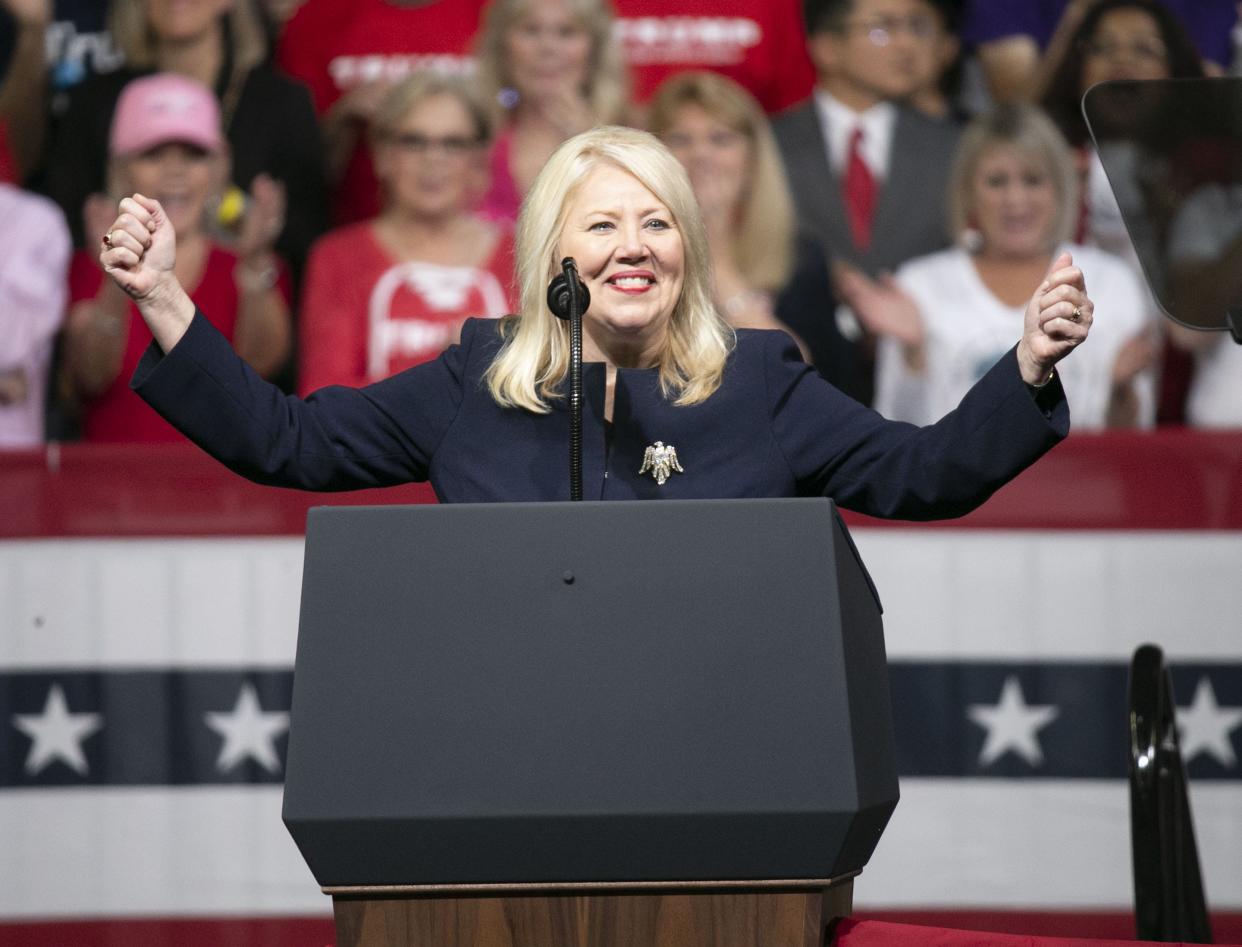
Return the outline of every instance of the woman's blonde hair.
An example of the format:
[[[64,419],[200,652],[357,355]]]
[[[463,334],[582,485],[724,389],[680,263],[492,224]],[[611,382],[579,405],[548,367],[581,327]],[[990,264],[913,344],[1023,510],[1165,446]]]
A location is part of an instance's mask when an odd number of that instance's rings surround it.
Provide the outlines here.
[[[758,102],[740,85],[719,74],[700,71],[680,73],[662,83],[653,97],[648,114],[648,128],[663,139],[672,129],[683,106],[696,106],[746,139],[750,147],[749,178],[743,193],[739,219],[735,223],[731,248],[733,260],[749,285],[774,293],[786,284],[792,269],[796,231],[794,207],[783,165],[767,120]]]
[[[975,177],[980,160],[989,149],[999,146],[1011,147],[1027,160],[1047,170],[1057,194],[1057,210],[1049,240],[1049,249],[1071,237],[1077,220],[1079,204],[1079,177],[1067,142],[1049,118],[1037,107],[1025,104],[1011,104],[998,107],[977,117],[968,125],[958,144],[950,174],[948,193],[948,219],[951,238],[958,241],[973,228]]]
[[[108,29],[118,48],[124,56],[125,65],[136,68],[157,68],[156,53],[157,39],[150,25],[146,0],[111,0],[108,18]],[[245,0],[235,0],[226,16],[226,22],[234,72],[244,76],[250,69],[266,60],[268,53],[266,36],[259,16],[252,3]]]
[[[391,88],[381,100],[369,125],[369,134],[373,148],[392,134],[410,112],[426,100],[441,95],[452,96],[463,106],[474,126],[476,141],[481,145],[487,145],[492,140],[494,133],[493,115],[475,81],[468,78],[431,70],[424,70],[410,75]]]
[[[591,37],[591,48],[587,85],[582,91],[597,122],[610,123],[621,121],[628,105],[629,93],[628,75],[617,45],[613,39],[613,14],[609,0],[568,0],[571,12]],[[476,40],[477,76],[484,94],[498,114],[503,114],[515,104],[516,92],[508,66],[508,57],[505,47],[507,35],[514,25],[538,0],[491,0],[484,12],[482,25]]]
[[[711,294],[710,259],[705,230],[687,175],[681,165],[653,135],[635,129],[603,125],[569,139],[556,150],[535,179],[519,214],[515,242],[516,279],[520,288],[520,315],[503,323],[504,345],[484,376],[495,400],[501,405],[546,413],[569,366],[569,325],[552,314],[546,302],[547,286],[560,269],[559,246],[569,206],[586,178],[597,167],[608,164],[629,173],[666,206],[683,243],[684,269],[682,290],[670,316],[665,345],[658,364],[663,392],[679,406],[704,402],[719,386],[735,337],[714,306]]]

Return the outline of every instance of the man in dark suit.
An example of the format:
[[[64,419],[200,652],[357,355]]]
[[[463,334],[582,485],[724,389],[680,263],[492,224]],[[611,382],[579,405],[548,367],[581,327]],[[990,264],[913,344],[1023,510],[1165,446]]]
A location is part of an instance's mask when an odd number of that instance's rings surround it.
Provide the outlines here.
[[[954,124],[929,118],[900,103],[915,90],[919,77],[916,60],[919,44],[935,42],[942,14],[930,0],[804,0],[809,50],[818,75],[814,97],[778,119],[774,126],[803,228],[818,236],[833,258],[857,265],[873,276],[911,258],[937,250],[948,244],[945,215],[947,177],[959,130]],[[851,394],[868,404],[871,397],[870,345],[849,322],[851,315],[841,314],[858,342],[861,376]],[[799,324],[795,330],[805,334],[809,327]]]

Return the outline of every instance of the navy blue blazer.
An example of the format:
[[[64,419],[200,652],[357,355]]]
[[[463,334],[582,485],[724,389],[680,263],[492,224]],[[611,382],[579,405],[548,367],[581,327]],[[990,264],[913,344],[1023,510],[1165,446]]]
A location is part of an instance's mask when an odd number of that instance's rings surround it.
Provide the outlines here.
[[[839,392],[803,362],[788,336],[776,331],[740,330],[719,390],[701,404],[679,408],[662,395],[656,370],[617,370],[611,435],[604,422],[605,371],[602,363],[584,366],[584,497],[606,500],[830,496],[842,507],[882,517],[928,519],[967,513],[1060,440],[1069,430],[1069,410],[1057,381],[1041,392],[1038,402],[1021,378],[1012,350],[968,393],[958,409],[926,429],[887,420]],[[261,483],[315,490],[344,490],[430,480],[441,502],[568,500],[568,399],[559,399],[545,416],[497,406],[481,378],[502,343],[496,321],[469,320],[459,342],[437,359],[361,389],[329,386],[303,400],[286,395],[250,370],[200,312],[182,339],[167,355],[152,343],[133,375],[132,387],[179,430],[233,470]],[[646,448],[658,441],[675,447],[682,470],[660,486],[650,473],[640,474]]]

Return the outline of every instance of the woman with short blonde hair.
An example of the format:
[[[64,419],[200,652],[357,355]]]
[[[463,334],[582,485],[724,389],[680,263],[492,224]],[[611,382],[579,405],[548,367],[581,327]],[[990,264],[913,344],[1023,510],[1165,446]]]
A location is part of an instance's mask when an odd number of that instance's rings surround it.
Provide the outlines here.
[[[378,105],[368,129],[372,147],[377,147],[395,131],[405,117],[426,99],[441,95],[453,97],[466,111],[473,125],[476,142],[485,146],[490,143],[494,135],[494,116],[477,82],[457,75],[428,70],[410,75],[392,87]]]
[[[1079,178],[1065,139],[1050,119],[1037,107],[1026,105],[1012,105],[981,115],[966,128],[959,140],[948,182],[948,224],[952,241],[970,244],[978,240],[978,232],[974,222],[977,189],[975,179],[981,157],[991,149],[1005,147],[1024,157],[1033,165],[1047,170],[1056,195],[1056,212],[1047,233],[1048,249],[1072,238],[1075,226],[1079,192]]]
[[[471,79],[424,70],[407,77],[392,87],[379,103],[368,131],[382,201],[377,216],[331,230],[316,243],[309,258],[301,309],[298,386],[305,393],[330,385],[364,385],[434,358],[456,341],[466,318],[497,318],[512,312],[513,244],[511,229],[480,218],[474,211],[492,132],[490,111]]]
[[[1007,105],[976,118],[963,134],[950,176],[949,218],[957,246],[905,262],[896,273],[873,282],[860,272],[841,267],[838,283],[848,304],[878,336],[875,408],[889,418],[923,424],[933,423],[958,403],[1024,320],[1026,302],[1065,253],[1071,254],[1100,298],[1095,344],[1067,359],[1057,370],[1074,403],[1075,423],[1082,429],[1150,426],[1153,420],[1151,364],[1154,343],[1147,328],[1142,287],[1123,260],[1099,249],[1067,242],[1076,222],[1078,182],[1067,144],[1050,120],[1034,105]]]

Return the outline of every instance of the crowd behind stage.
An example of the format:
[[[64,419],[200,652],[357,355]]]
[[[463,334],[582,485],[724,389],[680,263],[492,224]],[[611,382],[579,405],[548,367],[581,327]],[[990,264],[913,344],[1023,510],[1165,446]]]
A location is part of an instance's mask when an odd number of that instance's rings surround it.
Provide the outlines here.
[[[46,440],[167,442],[180,436],[128,390],[128,378],[151,337],[131,303],[100,270],[97,251],[120,196],[137,191],[159,199],[178,229],[177,276],[255,370],[298,395],[332,384],[361,385],[438,356],[468,317],[498,317],[514,310],[513,231],[523,195],[548,157],[569,136],[603,122],[636,125],[655,133],[685,165],[708,227],[716,303],[733,326],[784,328],[825,378],[887,416],[927,424],[943,414],[1018,335],[1024,305],[1061,247],[1073,252],[1097,306],[1092,338],[1059,367],[1078,431],[1171,424],[1242,428],[1242,350],[1218,333],[1185,332],[1160,316],[1078,107],[1083,91],[1101,80],[1224,75],[1242,64],[1242,26],[1233,0],[742,0],[0,0],[0,390],[0,448],[32,447]],[[1237,189],[1205,172],[1191,201],[1154,229],[1168,259],[1170,298],[1209,305],[1208,290],[1235,303],[1238,277],[1216,259],[1242,235]]]

